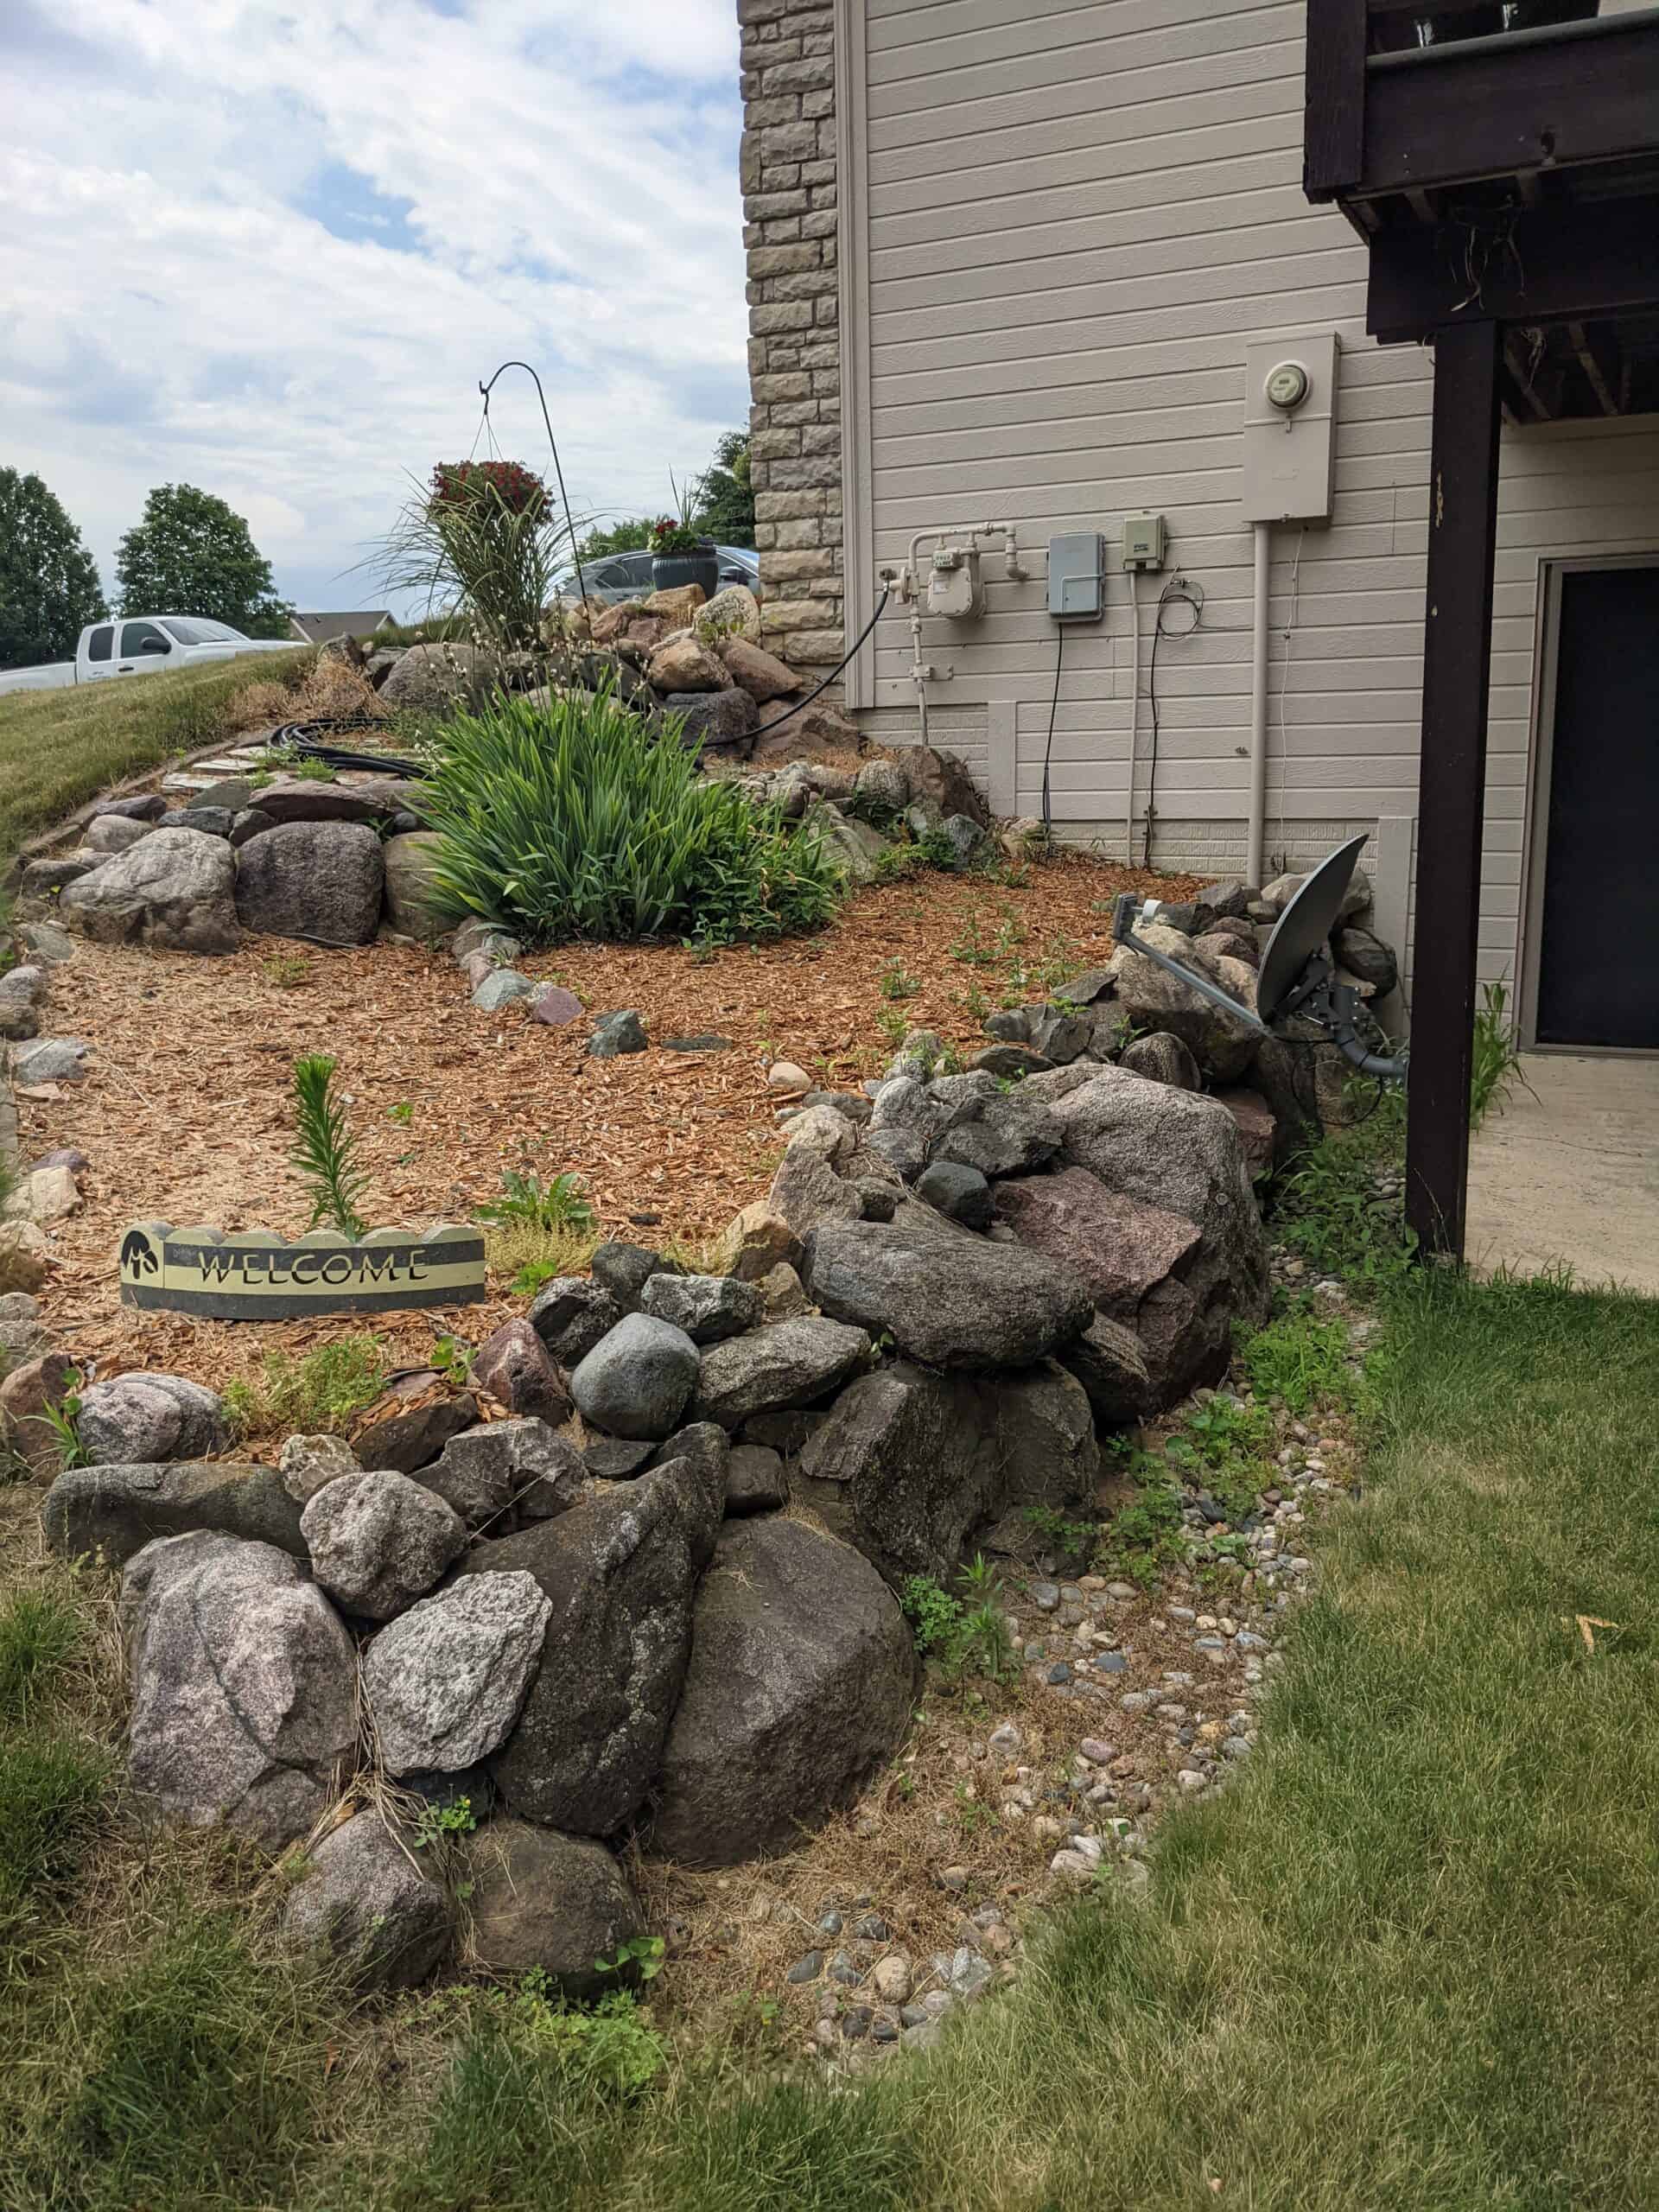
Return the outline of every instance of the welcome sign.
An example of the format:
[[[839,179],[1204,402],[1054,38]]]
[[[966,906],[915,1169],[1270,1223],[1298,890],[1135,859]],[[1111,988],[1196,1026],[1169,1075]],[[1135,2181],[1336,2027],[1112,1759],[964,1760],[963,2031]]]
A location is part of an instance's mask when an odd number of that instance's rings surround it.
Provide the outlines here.
[[[355,1243],[336,1231],[320,1228],[292,1241],[263,1230],[236,1234],[151,1221],[130,1224],[120,1247],[119,1294],[123,1303],[238,1319],[276,1319],[326,1313],[458,1305],[481,1301],[486,1294],[485,1245],[476,1228],[439,1225],[418,1234],[404,1230],[377,1230]]]

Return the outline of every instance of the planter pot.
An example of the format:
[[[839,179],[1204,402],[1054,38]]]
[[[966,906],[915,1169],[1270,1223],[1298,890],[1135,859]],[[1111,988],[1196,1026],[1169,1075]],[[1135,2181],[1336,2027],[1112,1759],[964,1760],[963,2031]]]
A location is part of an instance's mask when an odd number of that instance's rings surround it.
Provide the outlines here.
[[[653,556],[652,565],[652,586],[657,591],[675,588],[694,582],[701,586],[706,601],[714,597],[718,588],[718,556],[712,541],[705,541],[691,553]]]

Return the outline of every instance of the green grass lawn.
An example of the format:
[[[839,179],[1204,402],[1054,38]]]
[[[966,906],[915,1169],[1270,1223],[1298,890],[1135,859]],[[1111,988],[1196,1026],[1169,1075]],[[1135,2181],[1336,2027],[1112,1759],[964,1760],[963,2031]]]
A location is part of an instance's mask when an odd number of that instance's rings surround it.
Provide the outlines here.
[[[67,1576],[0,1610],[0,2208],[100,2212],[266,2206],[419,2212],[582,2207],[664,2212],[1139,2212],[1217,2204],[1282,2212],[1572,2212],[1659,2203],[1659,1497],[1653,1478],[1659,1302],[1421,1273],[1385,1288],[1361,1417],[1371,1446],[1363,1495],[1316,1534],[1318,1590],[1298,1611],[1257,1751],[1223,1796],[1174,1810],[1160,1827],[1153,1886],[1136,1902],[1108,1887],[1060,1917],[1014,1990],[969,2012],[930,2055],[907,2055],[834,2094],[791,2066],[752,2012],[721,2045],[665,2054],[632,2012],[572,2022],[529,1993],[451,1993],[349,2013],[334,1992],[269,1953],[269,1903],[248,1904],[250,1870],[222,1839],[113,1849],[101,1830],[111,1701],[90,1702],[105,1616]],[[1619,1624],[1582,1637],[1578,1615]]]
[[[10,861],[23,842],[48,829],[111,785],[214,741],[223,734],[224,710],[234,694],[256,680],[279,680],[299,669],[310,649],[296,645],[295,657],[251,657],[179,672],[0,696],[0,868]]]

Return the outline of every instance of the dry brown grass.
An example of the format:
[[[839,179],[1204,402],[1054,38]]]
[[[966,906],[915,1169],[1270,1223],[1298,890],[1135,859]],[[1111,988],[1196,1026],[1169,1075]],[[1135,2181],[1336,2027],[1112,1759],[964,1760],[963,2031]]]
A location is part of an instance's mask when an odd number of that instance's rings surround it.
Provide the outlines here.
[[[226,715],[230,728],[242,731],[296,721],[365,715],[382,720],[390,714],[364,673],[334,654],[320,657],[296,688],[262,678],[246,684],[231,700]]]

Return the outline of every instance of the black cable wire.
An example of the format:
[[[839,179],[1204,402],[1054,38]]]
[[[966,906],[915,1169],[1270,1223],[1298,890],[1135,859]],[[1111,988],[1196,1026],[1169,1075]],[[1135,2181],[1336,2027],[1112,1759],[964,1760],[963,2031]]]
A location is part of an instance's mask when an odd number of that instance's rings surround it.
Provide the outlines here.
[[[1193,607],[1195,619],[1186,630],[1167,633],[1177,636],[1190,636],[1202,621],[1205,595],[1202,585],[1189,581],[1178,570],[1165,586],[1157,602],[1149,673],[1149,693],[1152,733],[1143,849],[1142,867],[1149,868],[1155,808],[1155,789],[1159,747],[1160,725],[1156,679],[1159,640],[1165,632],[1166,607],[1178,600]]]
[[[1052,828],[1050,784],[1050,766],[1061,677],[1065,624],[1061,622],[1057,628],[1057,646],[1053,683],[1044,758],[1041,792],[1041,817],[1046,830]]]
[[[794,703],[785,713],[762,725],[750,734],[753,740],[781,725],[802,711],[842,673],[870,634],[888,604],[891,591],[884,585],[880,599],[870,620],[842,660],[804,698]]]

